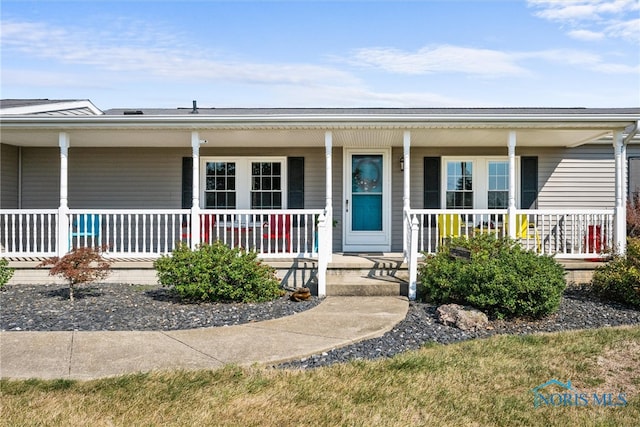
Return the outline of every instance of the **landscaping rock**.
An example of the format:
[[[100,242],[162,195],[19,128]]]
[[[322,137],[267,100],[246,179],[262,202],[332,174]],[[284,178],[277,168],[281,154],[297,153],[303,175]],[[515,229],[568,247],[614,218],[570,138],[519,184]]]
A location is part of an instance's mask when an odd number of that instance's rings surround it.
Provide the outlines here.
[[[488,317],[479,310],[455,304],[448,304],[442,305],[437,309],[438,320],[443,324],[449,326],[454,326],[464,331],[476,331],[486,329],[488,325]]]
[[[291,315],[315,307],[323,300],[317,297],[312,297],[305,301],[293,302],[285,295],[272,301],[260,303],[233,303],[189,302],[181,301],[170,289],[159,286],[142,286],[122,284],[92,284],[76,288],[76,299],[70,302],[68,285],[7,285],[0,294],[0,331],[123,331],[136,330],[141,331],[176,330],[220,326],[230,326],[267,320]]]
[[[292,294],[290,298],[292,301],[296,301],[297,302],[309,300],[311,297],[311,293],[310,289],[306,287],[302,287],[295,290]]]

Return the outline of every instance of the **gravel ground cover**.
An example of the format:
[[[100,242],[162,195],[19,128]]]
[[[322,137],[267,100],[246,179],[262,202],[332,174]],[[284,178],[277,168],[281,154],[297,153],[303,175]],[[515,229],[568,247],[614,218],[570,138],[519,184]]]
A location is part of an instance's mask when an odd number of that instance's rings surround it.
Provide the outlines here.
[[[436,313],[437,305],[411,301],[406,318],[381,337],[361,342],[302,359],[278,365],[281,368],[292,368],[307,369],[355,360],[374,359],[384,357],[391,357],[402,352],[418,349],[425,344],[432,342],[447,344],[470,339],[487,337],[497,334],[529,334],[539,332],[556,332],[568,330],[598,328],[602,327],[640,324],[640,311],[623,305],[599,300],[592,295],[586,287],[577,287],[573,286],[565,291],[559,310],[554,314],[544,319],[535,321],[517,320],[491,320],[487,330],[475,332],[465,332],[455,327],[443,325],[437,321]]]
[[[216,303],[189,304],[180,302],[168,289],[160,286],[147,286],[119,284],[81,286],[74,289],[74,302],[69,301],[69,290],[63,285],[20,285],[6,286],[4,291],[0,292],[0,331],[71,331],[175,330],[219,326],[228,326],[271,319],[289,315],[312,308],[322,301],[318,297],[302,302],[291,302],[286,296],[267,303],[232,303],[228,304]]]
[[[323,299],[315,298],[305,302],[291,302],[286,296],[271,302],[251,304],[184,304],[175,299],[168,289],[156,286],[116,285],[95,285],[77,288],[73,304],[68,299],[68,288],[62,285],[13,285],[0,292],[0,330],[44,331],[151,330],[173,330],[215,326],[235,325],[286,316],[315,307]],[[278,365],[282,368],[313,368],[356,359],[372,359],[392,356],[404,351],[416,349],[429,342],[445,344],[497,334],[524,334],[640,324],[640,311],[623,305],[599,300],[582,287],[571,287],[566,290],[558,313],[537,321],[515,320],[492,320],[488,329],[476,332],[466,332],[437,322],[435,313],[437,306],[420,302],[411,302],[406,318],[385,335],[320,354]]]

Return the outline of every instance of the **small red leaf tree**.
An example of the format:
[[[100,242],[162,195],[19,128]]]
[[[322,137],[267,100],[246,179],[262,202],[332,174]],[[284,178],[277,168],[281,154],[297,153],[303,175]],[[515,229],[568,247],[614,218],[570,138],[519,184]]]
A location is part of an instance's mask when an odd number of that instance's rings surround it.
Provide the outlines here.
[[[102,256],[103,248],[80,247],[73,250],[61,258],[57,257],[51,257],[41,262],[38,267],[52,266],[48,274],[52,276],[56,275],[65,278],[69,283],[69,292],[70,300],[74,301],[74,286],[80,284],[90,283],[107,277],[110,273],[111,261],[107,260]]]

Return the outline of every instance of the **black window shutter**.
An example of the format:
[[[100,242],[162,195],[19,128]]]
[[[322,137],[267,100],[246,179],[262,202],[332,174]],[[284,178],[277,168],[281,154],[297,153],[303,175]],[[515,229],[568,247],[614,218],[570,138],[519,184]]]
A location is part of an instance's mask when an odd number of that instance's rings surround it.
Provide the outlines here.
[[[521,208],[524,209],[537,208],[538,180],[538,157],[532,156],[534,157],[521,157]]]
[[[183,157],[182,160],[182,209],[189,209],[192,207],[193,175],[193,157]]]
[[[304,209],[304,157],[288,157],[287,177],[288,181],[288,209]]]
[[[440,183],[441,173],[441,157],[424,157],[424,182],[423,207],[426,209],[439,209],[441,206],[441,187]]]

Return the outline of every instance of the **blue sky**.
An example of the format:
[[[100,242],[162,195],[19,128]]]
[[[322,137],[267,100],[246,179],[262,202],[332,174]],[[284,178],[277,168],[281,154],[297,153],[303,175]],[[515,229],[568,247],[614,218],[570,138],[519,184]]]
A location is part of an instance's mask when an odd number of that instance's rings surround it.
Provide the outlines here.
[[[1,0],[1,98],[91,99],[100,109],[146,107],[190,107],[192,99],[206,107],[640,107],[640,0],[334,1],[57,1]]]

